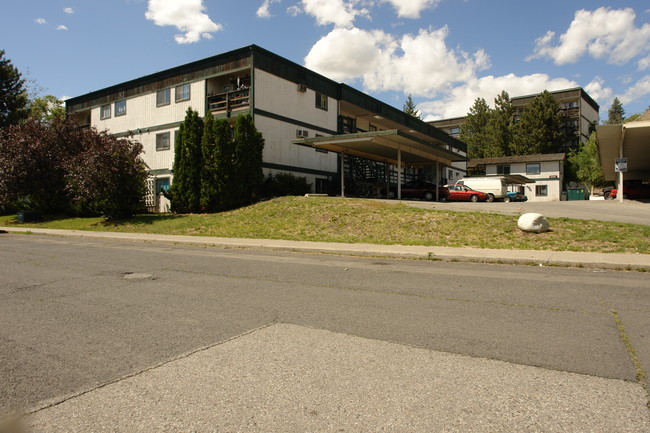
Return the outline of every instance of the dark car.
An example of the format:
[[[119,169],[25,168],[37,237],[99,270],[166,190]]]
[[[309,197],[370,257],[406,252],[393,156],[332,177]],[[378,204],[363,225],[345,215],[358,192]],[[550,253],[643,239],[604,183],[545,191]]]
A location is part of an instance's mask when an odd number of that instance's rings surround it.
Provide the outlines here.
[[[474,190],[465,185],[458,184],[454,185],[444,185],[448,190],[448,195],[446,200],[453,201],[472,201],[470,202],[486,201],[490,198],[489,194],[482,192]]]
[[[420,180],[414,180],[401,185],[401,198],[417,198],[430,201],[436,199],[436,189],[438,189],[439,199],[442,200],[446,198],[448,194],[447,188],[443,187],[438,187],[432,183]],[[396,185],[391,185],[388,195],[388,198],[397,198],[397,189]],[[383,192],[385,195],[385,190]]]
[[[650,198],[650,184],[643,183],[641,180],[630,180],[628,181],[624,181],[623,194],[623,199],[631,199]],[[605,199],[612,199],[616,198],[618,194],[618,190],[615,188],[605,188],[603,192]]]

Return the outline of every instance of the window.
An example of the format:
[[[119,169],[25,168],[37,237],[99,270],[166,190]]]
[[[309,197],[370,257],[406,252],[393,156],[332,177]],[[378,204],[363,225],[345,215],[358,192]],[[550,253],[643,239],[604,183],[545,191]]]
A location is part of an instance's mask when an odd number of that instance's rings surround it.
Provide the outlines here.
[[[123,100],[115,102],[115,116],[121,116],[126,114],[126,100]]]
[[[327,111],[328,109],[328,98],[326,95],[316,92],[316,108],[318,108]]]
[[[168,105],[170,104],[170,90],[169,88],[167,89],[161,90],[157,92],[156,97],[156,106],[158,107]]]
[[[157,195],[163,191],[168,191],[170,187],[170,178],[168,177],[165,177],[161,178],[157,178],[156,180],[155,191]]]
[[[530,164],[526,164],[526,173],[527,175],[531,175],[540,174],[541,170],[540,165],[540,163],[532,163]]]
[[[190,85],[191,84],[187,83],[176,87],[175,90],[175,102],[179,102],[189,100],[190,98]]]
[[[510,165],[497,165],[497,174],[500,175],[509,175],[510,173]]]
[[[168,132],[164,133],[156,134],[156,151],[160,151],[169,150],[170,148],[170,134],[171,133]]]
[[[541,197],[546,197],[548,194],[548,190],[547,185],[536,185],[535,190],[536,196]]]
[[[111,117],[111,108],[110,104],[105,105],[101,106],[100,111],[100,119],[107,119]]]
[[[460,135],[460,128],[457,127],[449,129],[449,133],[450,135],[456,137]]]

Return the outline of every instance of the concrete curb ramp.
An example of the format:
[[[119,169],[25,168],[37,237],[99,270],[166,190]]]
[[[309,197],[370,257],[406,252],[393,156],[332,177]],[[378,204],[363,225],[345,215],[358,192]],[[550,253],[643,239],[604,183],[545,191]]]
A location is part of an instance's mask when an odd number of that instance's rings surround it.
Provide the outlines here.
[[[225,238],[213,237],[131,233],[105,232],[47,229],[7,227],[0,227],[3,231],[96,239],[118,240],[151,243],[181,244],[233,248],[244,248],[281,251],[315,252],[350,255],[394,257],[449,260],[536,264],[543,265],[577,265],[591,267],[626,269],[650,269],[650,254],[628,254],[558,251],[532,250],[515,250],[417,246],[339,243],[327,242],[312,242],[264,239]]]
[[[639,384],[433,351],[289,324],[274,324],[199,351],[99,388],[37,412],[25,419],[29,432],[79,432],[102,431],[155,432],[163,431],[260,432],[371,432],[641,432],[650,429],[650,417],[646,408],[645,392]]]

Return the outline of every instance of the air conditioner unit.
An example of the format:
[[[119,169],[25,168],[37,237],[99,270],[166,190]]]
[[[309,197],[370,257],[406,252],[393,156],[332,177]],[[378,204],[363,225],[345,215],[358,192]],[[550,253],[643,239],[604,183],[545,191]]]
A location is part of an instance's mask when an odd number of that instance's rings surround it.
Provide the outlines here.
[[[307,88],[305,84],[299,83],[297,86],[298,91],[302,92],[306,92]]]
[[[296,137],[299,138],[307,138],[308,136],[308,132],[307,130],[297,129],[296,132]]]

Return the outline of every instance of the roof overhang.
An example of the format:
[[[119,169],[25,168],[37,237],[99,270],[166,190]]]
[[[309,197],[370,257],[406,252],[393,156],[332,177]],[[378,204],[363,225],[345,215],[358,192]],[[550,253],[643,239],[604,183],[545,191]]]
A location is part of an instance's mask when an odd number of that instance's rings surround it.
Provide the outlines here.
[[[450,151],[442,145],[427,142],[404,132],[395,129],[388,130],[310,138],[292,141],[294,144],[361,157],[392,164],[397,166],[399,157],[403,165],[414,166],[432,165],[438,162],[446,164],[456,161],[466,161],[466,156]]]
[[[615,165],[615,159],[618,158],[622,148],[622,156],[628,158],[627,170],[625,177],[629,179],[640,179],[645,180],[650,178],[650,121],[642,121],[611,125],[598,125],[596,129],[601,163],[606,180],[616,180]]]

